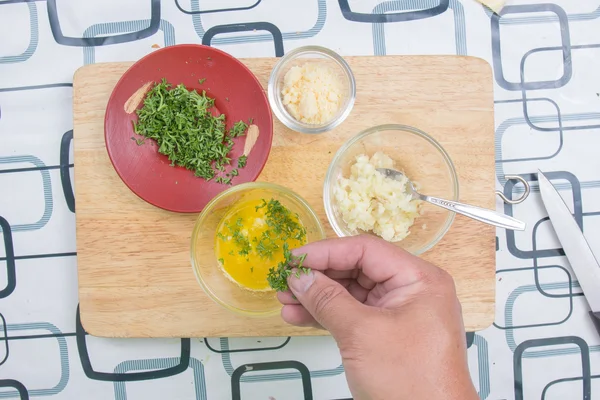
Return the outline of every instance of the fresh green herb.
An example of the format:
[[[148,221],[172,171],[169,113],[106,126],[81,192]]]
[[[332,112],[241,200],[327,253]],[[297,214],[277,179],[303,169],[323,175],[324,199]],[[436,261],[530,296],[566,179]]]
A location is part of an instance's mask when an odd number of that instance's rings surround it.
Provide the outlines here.
[[[237,121],[229,131],[226,128],[226,118],[224,114],[215,117],[211,112],[216,100],[207,96],[205,90],[200,94],[195,90],[189,91],[181,84],[174,88],[164,78],[161,83],[155,84],[145,98],[143,107],[136,111],[139,120],[134,123],[134,131],[138,134],[156,141],[159,147],[159,153],[166,155],[173,166],[182,166],[194,172],[194,174],[207,180],[215,178],[217,172],[224,172],[224,166],[232,164],[229,156],[234,144],[232,138],[244,135],[247,125],[242,121]],[[217,183],[231,184],[231,178],[216,179]],[[237,168],[241,168],[239,160]]]
[[[250,248],[249,240],[246,237],[239,229],[233,232],[233,238],[235,243],[244,249],[246,249]]]
[[[280,247],[276,243],[270,236],[269,231],[263,232],[263,234],[261,239],[256,246],[256,250],[260,257],[267,258],[271,259],[273,257],[273,253]]]
[[[238,254],[242,256],[246,256],[249,255],[250,251],[251,251],[251,247],[246,247],[248,248],[245,248],[239,251]]]
[[[269,227],[272,228],[274,234],[278,237],[285,241],[291,238],[301,241],[305,240],[306,231],[298,221],[299,220],[293,218],[293,214],[277,200],[271,199],[266,205],[267,208],[266,213],[266,222]],[[260,207],[264,207],[264,203],[263,205]]]
[[[224,259],[223,258],[219,258],[218,260],[223,266],[224,264]]]
[[[238,122],[234,124],[232,128],[230,129],[229,133],[231,137],[236,137],[243,136],[245,133],[248,127],[248,125],[242,121],[238,121]]]
[[[307,275],[310,271],[310,269],[302,266],[307,254],[299,256],[294,256],[289,249],[288,244],[284,243],[283,247],[284,253],[284,261],[278,263],[277,267],[270,268],[267,276],[267,280],[271,288],[277,291],[283,292],[289,290],[287,280],[292,274],[292,268],[297,268],[295,276],[299,278],[300,276],[299,270]]]
[[[239,175],[238,169],[234,169],[232,170],[231,171],[231,176],[233,176],[234,177]]]
[[[245,155],[243,155],[238,158],[238,163],[237,161],[238,168],[242,168],[246,166],[247,160],[247,156]]]
[[[203,78],[198,80],[199,84],[203,84],[206,80],[206,78]]]
[[[236,220],[234,227],[226,222],[225,225],[231,234],[233,240],[239,249],[238,254],[245,256],[250,254],[252,248],[251,247],[249,239],[242,233],[241,229],[243,226],[243,221],[241,217]]]
[[[252,265],[250,268],[251,273],[253,273],[254,269],[254,268]]]
[[[227,239],[221,232],[217,232],[216,236],[220,239],[224,241],[228,240]]]
[[[263,199],[262,200],[262,204],[261,204],[257,206],[255,206],[255,211],[258,212],[258,210],[263,208],[267,206],[267,202]]]
[[[288,288],[287,279],[292,273],[292,267],[298,268],[295,274],[298,278],[301,271],[307,273],[311,270],[302,266],[306,256],[305,254],[300,256],[293,256],[290,250],[287,240],[294,239],[303,242],[306,238],[306,231],[299,222],[297,214],[293,214],[277,200],[273,199],[267,201],[263,199],[262,204],[255,207],[256,212],[261,209],[266,208],[265,215],[265,221],[269,228],[262,236],[256,247],[257,253],[264,258],[272,258],[273,253],[278,249],[275,239],[284,241],[283,246],[284,261],[278,263],[277,267],[270,268],[267,278],[270,287],[277,291],[286,291]]]
[[[228,254],[232,256],[236,255],[235,254],[233,250],[231,250]]]
[[[265,221],[269,228],[262,235],[256,246],[257,253],[263,258],[272,258],[274,252],[279,248],[276,243],[276,239],[280,239],[287,244],[287,240],[291,238],[303,242],[306,237],[306,231],[298,221],[298,215],[292,213],[277,200],[272,199],[268,202],[263,199],[261,204],[255,207],[256,212],[266,207],[265,216]]]

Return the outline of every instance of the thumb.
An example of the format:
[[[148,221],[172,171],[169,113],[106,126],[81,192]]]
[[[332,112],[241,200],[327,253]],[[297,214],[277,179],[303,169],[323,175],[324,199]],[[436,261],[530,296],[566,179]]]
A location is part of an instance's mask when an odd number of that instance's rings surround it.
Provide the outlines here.
[[[288,284],[291,291],[298,300],[320,325],[329,331],[334,336],[342,333],[348,325],[350,320],[356,318],[361,305],[342,285],[316,270],[309,270],[308,274],[300,271],[298,275],[292,274],[288,279]]]

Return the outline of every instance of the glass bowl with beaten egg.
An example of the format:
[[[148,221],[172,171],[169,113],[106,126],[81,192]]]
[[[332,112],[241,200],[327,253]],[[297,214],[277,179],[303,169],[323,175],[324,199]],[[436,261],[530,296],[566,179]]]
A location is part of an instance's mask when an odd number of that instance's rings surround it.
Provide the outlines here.
[[[194,272],[200,285],[211,299],[232,312],[248,316],[270,316],[278,313],[281,306],[269,284],[269,271],[286,259],[286,252],[310,242],[317,241],[325,238],[325,232],[317,215],[306,201],[289,189],[270,183],[255,182],[237,185],[221,193],[209,202],[197,219],[191,238],[191,259]]]
[[[324,206],[328,220],[336,234],[341,237],[365,233],[377,235],[416,255],[420,255],[438,243],[449,229],[455,217],[455,213],[411,197],[407,183],[408,178],[420,193],[458,202],[459,190],[458,179],[454,165],[448,154],[434,138],[417,128],[396,124],[389,124],[369,128],[348,140],[336,153],[327,171],[323,192]],[[380,173],[381,168],[393,169],[403,173],[404,177],[398,180]]]
[[[285,126],[297,132],[313,134],[325,132],[333,129],[343,122],[351,112],[355,101],[356,93],[355,78],[349,65],[341,56],[329,49],[318,46],[304,46],[288,52],[276,65],[271,73],[268,84],[268,99],[274,113]]]

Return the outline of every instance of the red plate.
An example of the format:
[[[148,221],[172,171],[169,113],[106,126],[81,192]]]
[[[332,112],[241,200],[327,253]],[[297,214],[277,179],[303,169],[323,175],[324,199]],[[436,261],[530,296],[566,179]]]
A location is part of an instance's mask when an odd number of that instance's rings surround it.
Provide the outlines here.
[[[116,171],[125,184],[142,199],[158,207],[175,212],[200,212],[213,197],[231,186],[217,183],[213,180],[208,182],[182,167],[171,167],[167,157],[158,153],[158,147],[154,141],[147,139],[145,144],[139,145],[131,137],[142,138],[134,133],[132,121],[137,121],[137,113],[126,113],[124,106],[128,99],[147,82],[159,82],[164,78],[174,86],[182,83],[189,89],[206,90],[208,95],[215,99],[215,107],[226,116],[228,130],[238,120],[248,121],[251,117],[259,129],[258,139],[248,157],[246,166],[239,170],[239,175],[232,179],[233,185],[256,180],[266,163],[271,147],[273,131],[271,110],[261,84],[247,67],[229,54],[207,46],[197,45],[177,45],[158,50],[144,57],[127,70],[115,87],[109,100],[105,116],[105,138],[108,154]],[[246,137],[235,138],[231,156],[234,161],[242,154]],[[205,82],[201,85],[198,80],[204,78]]]

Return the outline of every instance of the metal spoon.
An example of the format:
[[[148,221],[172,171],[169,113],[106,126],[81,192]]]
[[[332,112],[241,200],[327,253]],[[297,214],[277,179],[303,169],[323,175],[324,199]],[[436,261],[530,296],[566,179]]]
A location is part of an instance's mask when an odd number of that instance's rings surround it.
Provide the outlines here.
[[[511,230],[515,230],[524,231],[527,224],[523,222],[495,211],[461,203],[424,195],[417,192],[412,182],[406,177],[411,192],[412,198],[424,201],[463,215],[487,224]],[[383,168],[376,169],[385,176],[396,180],[400,180],[405,176],[402,172],[391,169]]]

